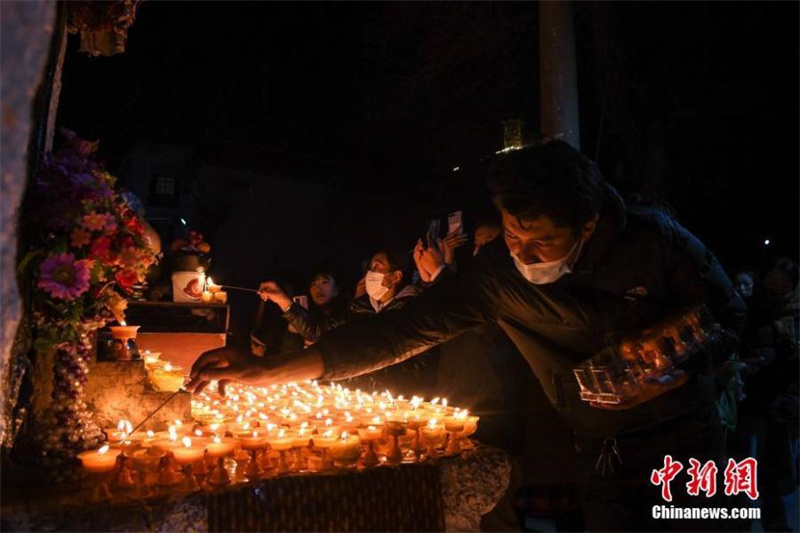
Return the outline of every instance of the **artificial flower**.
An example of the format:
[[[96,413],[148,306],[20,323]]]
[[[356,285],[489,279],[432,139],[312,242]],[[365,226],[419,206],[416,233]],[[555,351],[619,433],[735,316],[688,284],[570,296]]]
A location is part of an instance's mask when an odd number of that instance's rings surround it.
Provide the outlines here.
[[[80,227],[73,230],[71,234],[71,245],[76,248],[81,248],[91,242],[91,234],[87,231]]]
[[[74,254],[63,253],[55,255],[51,255],[43,261],[40,267],[40,278],[38,282],[38,287],[55,298],[65,300],[71,300],[84,294],[89,288],[90,266],[87,261],[76,261]]]

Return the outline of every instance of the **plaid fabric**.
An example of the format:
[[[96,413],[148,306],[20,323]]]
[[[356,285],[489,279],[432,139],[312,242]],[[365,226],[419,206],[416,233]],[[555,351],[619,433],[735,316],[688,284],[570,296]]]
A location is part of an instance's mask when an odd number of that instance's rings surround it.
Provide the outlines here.
[[[235,485],[223,492],[208,494],[208,528],[210,532],[287,531],[331,532],[390,531],[444,531],[444,517],[441,486],[437,470],[434,466],[422,464],[409,464],[398,467],[380,467],[368,471],[328,475],[294,476],[264,480],[255,484]]]

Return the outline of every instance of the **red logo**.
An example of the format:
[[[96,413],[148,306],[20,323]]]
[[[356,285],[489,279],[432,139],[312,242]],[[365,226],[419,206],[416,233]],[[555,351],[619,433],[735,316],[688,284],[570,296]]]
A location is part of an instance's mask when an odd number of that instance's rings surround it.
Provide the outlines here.
[[[757,460],[753,458],[747,458],[738,463],[733,459],[729,459],[724,472],[724,495],[731,496],[744,493],[752,500],[757,500],[759,496],[757,485]],[[690,466],[686,472],[690,476],[690,480],[686,483],[687,493],[691,496],[699,496],[702,491],[708,499],[717,493],[717,475],[719,470],[716,464],[710,460],[704,463],[694,458],[689,459]],[[673,460],[672,455],[665,455],[663,468],[651,471],[650,482],[656,486],[661,486],[662,498],[666,501],[672,501],[671,483],[684,468],[682,462]]]

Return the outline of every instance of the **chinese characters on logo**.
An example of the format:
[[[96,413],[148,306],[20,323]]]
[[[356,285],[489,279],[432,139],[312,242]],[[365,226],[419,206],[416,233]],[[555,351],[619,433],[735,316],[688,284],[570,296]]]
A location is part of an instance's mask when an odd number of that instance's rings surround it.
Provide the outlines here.
[[[724,493],[727,497],[744,493],[752,500],[756,500],[759,496],[757,485],[757,460],[752,458],[748,458],[738,462],[730,458],[724,472]],[[687,493],[691,496],[699,496],[702,491],[708,499],[717,493],[717,480],[718,468],[714,462],[710,460],[703,464],[696,459],[690,457],[689,462],[690,466],[686,471],[690,478],[686,485]],[[671,487],[671,483],[684,468],[682,462],[673,460],[672,456],[666,454],[663,468],[651,471],[650,482],[656,486],[661,486],[661,494],[663,499],[669,502],[673,499]]]

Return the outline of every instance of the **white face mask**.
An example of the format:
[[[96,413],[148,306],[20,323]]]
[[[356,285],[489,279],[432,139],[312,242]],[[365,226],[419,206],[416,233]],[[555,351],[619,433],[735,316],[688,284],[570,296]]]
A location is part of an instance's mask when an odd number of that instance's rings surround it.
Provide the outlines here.
[[[520,261],[515,254],[511,253],[513,259],[516,267],[523,277],[530,282],[539,285],[552,283],[556,281],[566,274],[571,272],[571,266],[566,262],[578,246],[579,248],[578,254],[580,254],[580,248],[582,245],[583,240],[578,240],[569,251],[565,257],[554,261],[525,264]]]
[[[383,282],[385,275],[380,273],[369,270],[366,275],[365,278],[366,291],[369,296],[375,300],[380,300],[390,289],[384,286]]]

